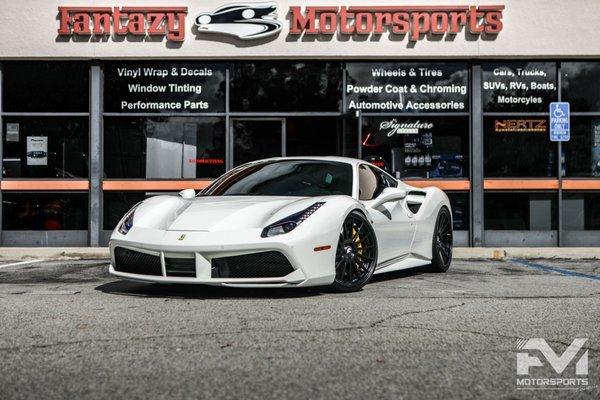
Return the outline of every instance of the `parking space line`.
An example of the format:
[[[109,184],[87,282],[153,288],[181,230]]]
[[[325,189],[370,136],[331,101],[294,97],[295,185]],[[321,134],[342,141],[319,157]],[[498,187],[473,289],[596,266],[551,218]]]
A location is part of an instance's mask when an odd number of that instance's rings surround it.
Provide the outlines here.
[[[31,264],[41,262],[45,260],[43,259],[38,259],[34,260],[31,260],[18,262],[1,265],[0,264],[0,269],[4,268],[17,266]]]
[[[556,267],[552,267],[520,259],[510,259],[508,260],[527,267],[549,272],[555,272],[566,276],[570,276],[588,279],[600,281],[600,276],[590,275],[561,268]]]

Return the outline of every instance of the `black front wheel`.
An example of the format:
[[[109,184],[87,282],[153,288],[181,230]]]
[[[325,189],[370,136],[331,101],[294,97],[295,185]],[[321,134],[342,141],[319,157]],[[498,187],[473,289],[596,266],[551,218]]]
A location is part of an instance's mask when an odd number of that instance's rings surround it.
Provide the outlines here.
[[[446,207],[442,207],[438,214],[433,234],[432,253],[432,261],[431,266],[433,271],[438,272],[446,272],[450,266],[452,260],[453,242],[453,236],[452,221],[450,213]]]
[[[336,252],[335,267],[336,276],[332,286],[336,291],[349,292],[360,290],[370,279],[374,272],[377,262],[377,240],[373,229],[368,221],[363,214],[357,211],[353,211],[348,215],[343,224],[340,234]]]

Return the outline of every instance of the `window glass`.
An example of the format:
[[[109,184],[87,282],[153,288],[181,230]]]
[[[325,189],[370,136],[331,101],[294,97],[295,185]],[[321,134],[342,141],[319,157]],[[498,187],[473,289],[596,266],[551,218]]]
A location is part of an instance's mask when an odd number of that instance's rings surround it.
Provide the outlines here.
[[[342,68],[341,63],[327,62],[286,62],[271,61],[267,62],[247,62],[235,64],[233,68],[233,74],[231,82],[231,107],[233,111],[340,111],[342,95]]]
[[[341,128],[341,124],[337,117],[288,117],[286,120],[286,132],[287,136],[286,143],[287,147],[286,152],[286,156],[318,156],[343,155],[343,149],[339,148],[342,144],[343,140],[343,132]],[[357,141],[355,137],[353,144],[355,150]]]
[[[3,64],[2,97],[2,107],[4,112],[89,112],[89,67],[88,63],[62,62],[7,62]]]
[[[376,112],[469,112],[468,71],[467,63],[359,63],[347,63],[346,100],[346,109]]]
[[[213,183],[203,191],[203,195],[218,196],[252,195],[259,196],[307,196],[352,195],[353,174],[351,165],[345,163],[309,160],[282,160],[280,161],[257,162],[231,170]]]
[[[570,231],[595,230],[600,230],[600,192],[563,192],[563,229]]]
[[[550,177],[557,176],[557,153],[556,144],[549,140],[548,121],[547,117],[524,117],[512,115],[490,116],[484,117],[484,177]]]
[[[482,64],[483,77],[482,81],[483,105],[484,112],[548,112],[550,102],[557,101],[557,68],[555,63],[531,62],[511,62],[509,63],[486,63]]]
[[[38,192],[4,192],[2,196],[3,214],[2,229],[6,230],[88,230],[88,193]]]
[[[395,176],[399,173],[400,178],[463,178],[469,176],[469,117],[410,117],[390,116],[388,117],[369,117],[363,118],[362,142],[362,157]]]
[[[89,133],[89,121],[87,117],[4,117],[3,122],[3,177],[8,178],[84,178],[88,177],[89,165]]]
[[[104,117],[104,164],[106,178],[138,178],[159,179],[214,178],[225,172],[225,122],[223,118],[194,117]]]
[[[565,158],[565,175],[568,177],[600,177],[600,115],[596,117],[591,117],[571,116],[571,136],[570,141],[562,143]]]
[[[282,156],[282,143],[283,119],[255,119],[241,120],[232,120],[233,134],[233,156],[234,166],[238,166],[248,162],[255,161],[261,159]]]
[[[447,194],[449,198],[451,206],[452,211],[453,223],[453,229],[459,231],[468,231],[470,223],[470,201],[468,192],[449,192],[445,194]]]
[[[562,77],[562,100],[570,103],[571,112],[600,112],[600,62],[564,62],[561,67]]]
[[[527,230],[536,231],[557,230],[557,193],[508,193],[488,192],[484,194],[484,226],[486,230]]]
[[[225,112],[225,66],[218,64],[192,63],[132,63],[118,62],[105,64],[105,112],[149,113],[172,112],[191,112],[195,113],[210,112]]]
[[[113,230],[124,215],[136,204],[150,197],[167,194],[168,195],[178,196],[178,192],[150,192],[128,191],[123,192],[117,191],[105,191],[103,195],[104,206],[103,207],[103,230]]]

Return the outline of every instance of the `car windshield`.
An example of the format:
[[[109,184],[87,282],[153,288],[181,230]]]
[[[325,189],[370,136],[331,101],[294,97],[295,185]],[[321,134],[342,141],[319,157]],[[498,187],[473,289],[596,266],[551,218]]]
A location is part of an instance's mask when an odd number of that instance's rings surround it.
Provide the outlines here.
[[[305,197],[333,195],[352,195],[352,168],[350,164],[338,162],[311,160],[277,160],[252,163],[236,168],[223,175],[206,188],[201,194],[205,196],[229,196],[236,195],[269,196],[301,196]]]

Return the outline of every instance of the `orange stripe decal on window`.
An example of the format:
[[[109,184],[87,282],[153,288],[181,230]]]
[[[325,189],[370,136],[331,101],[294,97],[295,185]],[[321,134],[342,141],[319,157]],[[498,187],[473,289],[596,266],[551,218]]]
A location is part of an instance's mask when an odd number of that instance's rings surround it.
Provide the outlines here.
[[[470,180],[403,180],[403,182],[411,186],[422,188],[433,186],[437,187],[443,190],[449,190],[466,191],[470,190]]]
[[[126,191],[134,191],[138,190],[142,191],[151,190],[160,190],[173,191],[187,189],[193,189],[198,190],[203,189],[209,185],[212,181],[154,181],[142,180],[136,181],[120,180],[103,181],[103,189],[109,191],[113,190]]]
[[[600,190],[600,179],[594,179],[584,180],[586,179],[578,180],[573,179],[569,180],[565,180],[564,178],[563,183],[563,189],[568,190]]]
[[[517,180],[509,179],[486,179],[484,182],[484,189],[489,190],[541,190],[546,189],[557,190],[559,186],[557,179],[515,179]]]
[[[3,180],[0,185],[1,190],[14,191],[33,191],[31,190],[39,191],[62,190],[89,190],[89,181],[85,180]]]

